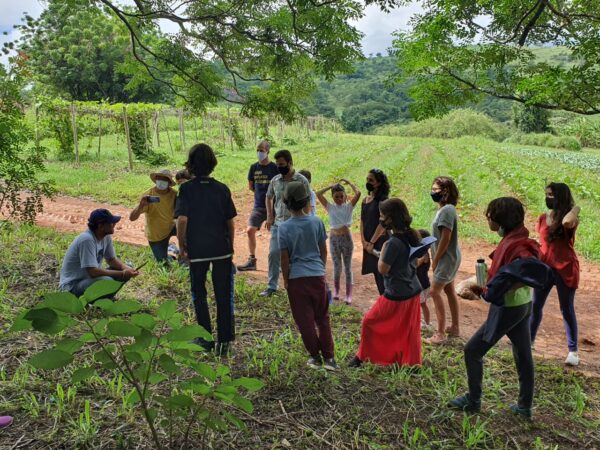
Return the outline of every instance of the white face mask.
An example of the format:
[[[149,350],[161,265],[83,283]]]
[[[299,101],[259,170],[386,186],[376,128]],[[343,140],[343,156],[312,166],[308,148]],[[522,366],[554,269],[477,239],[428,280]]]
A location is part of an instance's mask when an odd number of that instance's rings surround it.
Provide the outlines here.
[[[261,162],[265,160],[268,156],[269,155],[265,152],[259,152],[261,151],[257,152],[257,157],[259,162]]]
[[[168,189],[169,185],[169,182],[164,180],[157,180],[156,179],[155,184],[158,190],[164,190]]]

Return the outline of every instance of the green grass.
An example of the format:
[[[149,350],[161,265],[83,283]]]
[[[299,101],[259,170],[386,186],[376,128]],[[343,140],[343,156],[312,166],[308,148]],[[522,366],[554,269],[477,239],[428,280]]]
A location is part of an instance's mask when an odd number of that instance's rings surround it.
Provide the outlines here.
[[[424,366],[418,371],[405,368],[393,370],[368,365],[358,371],[349,369],[342,363],[356,351],[359,337],[360,315],[356,310],[334,305],[331,313],[337,358],[343,366],[339,374],[310,370],[304,365],[307,357],[293,322],[286,297],[279,294],[267,302],[256,295],[259,287],[240,277],[236,281],[236,314],[237,336],[234,356],[228,361],[233,375],[262,378],[267,387],[252,396],[253,413],[231,410],[246,422],[247,429],[207,435],[214,448],[392,448],[437,449],[474,448],[592,448],[600,443],[600,380],[565,371],[554,363],[536,361],[535,421],[522,421],[507,412],[508,405],[516,399],[518,386],[512,356],[509,351],[494,349],[486,358],[483,411],[479,416],[467,416],[445,408],[445,402],[466,390],[465,372],[460,343],[433,348],[424,346]],[[33,305],[43,293],[55,289],[60,260],[73,236],[29,226],[18,226],[5,223],[0,226],[1,248],[0,329],[0,411],[15,416],[15,424],[0,434],[0,447],[10,447],[25,433],[27,448],[149,448],[150,442],[138,411],[126,405],[123,400],[130,389],[122,379],[107,372],[75,386],[70,384],[70,367],[63,371],[36,371],[25,363],[31,354],[53,345],[52,340],[35,333],[10,334],[6,332],[19,310]],[[166,271],[152,262],[144,268],[143,275],[131,281],[121,292],[122,298],[134,298],[153,308],[166,299],[176,299],[187,321],[193,321],[187,275],[184,269]],[[147,249],[118,244],[118,254],[135,263],[149,257]],[[213,365],[214,359],[204,355],[206,362]]]

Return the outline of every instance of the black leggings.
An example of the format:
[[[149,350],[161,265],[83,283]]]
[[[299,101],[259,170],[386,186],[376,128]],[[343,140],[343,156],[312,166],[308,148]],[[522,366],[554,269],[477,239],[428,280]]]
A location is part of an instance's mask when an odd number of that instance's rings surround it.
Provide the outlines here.
[[[484,324],[478,329],[465,346],[464,352],[467,371],[470,397],[475,401],[479,401],[482,393],[483,363],[483,357],[505,334],[510,339],[514,358],[519,378],[520,391],[518,405],[523,408],[531,408],[533,399],[534,383],[534,368],[529,327],[529,320],[531,313],[531,302],[524,305],[513,307],[490,307],[490,314]],[[491,314],[499,314],[496,327],[490,339],[484,340],[486,334],[486,326],[492,319]]]

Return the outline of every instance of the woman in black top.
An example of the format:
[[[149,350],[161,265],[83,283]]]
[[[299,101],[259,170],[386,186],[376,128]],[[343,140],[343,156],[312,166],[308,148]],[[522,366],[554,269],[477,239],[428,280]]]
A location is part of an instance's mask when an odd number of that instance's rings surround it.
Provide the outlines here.
[[[379,294],[383,294],[384,290],[383,276],[377,270],[378,257],[372,253],[373,250],[380,251],[388,237],[388,235],[384,228],[380,226],[379,221],[380,213],[379,209],[380,203],[387,199],[389,195],[390,187],[387,177],[384,172],[379,169],[371,169],[367,176],[366,187],[368,194],[361,204],[361,217],[360,226],[361,238],[363,249],[362,274],[373,274],[376,282]]]
[[[384,279],[385,288],[383,293],[364,316],[362,321],[360,345],[355,357],[350,363],[350,367],[358,367],[364,360],[379,365],[388,365],[395,364],[412,366],[421,364],[420,293],[422,288],[417,276],[416,259],[410,257],[410,249],[419,245],[421,236],[410,227],[412,220],[403,201],[396,198],[383,201],[380,206],[380,221],[383,227],[392,230],[393,234],[384,245],[378,263],[378,268]]]

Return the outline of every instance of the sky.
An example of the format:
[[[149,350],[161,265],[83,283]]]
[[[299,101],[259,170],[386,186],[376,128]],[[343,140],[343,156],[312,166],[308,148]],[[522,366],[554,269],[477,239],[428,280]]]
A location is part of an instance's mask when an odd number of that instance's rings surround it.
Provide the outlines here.
[[[378,53],[386,54],[392,42],[392,33],[399,29],[406,29],[408,21],[413,14],[419,10],[414,4],[406,7],[398,8],[388,13],[384,13],[374,6],[367,7],[365,15],[357,24],[357,28],[365,35],[362,42],[363,52],[366,56]],[[44,2],[37,0],[0,0],[0,33],[8,32],[8,35],[0,34],[0,45],[7,41],[15,40],[18,36],[13,28],[13,24],[19,24],[24,12],[36,18],[40,15],[44,8]],[[7,56],[1,55],[0,62],[7,63]]]

